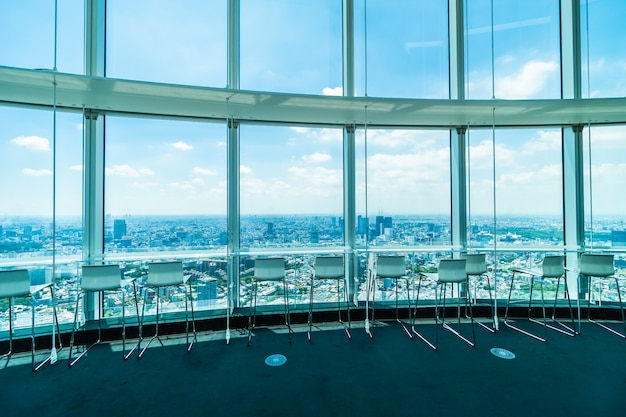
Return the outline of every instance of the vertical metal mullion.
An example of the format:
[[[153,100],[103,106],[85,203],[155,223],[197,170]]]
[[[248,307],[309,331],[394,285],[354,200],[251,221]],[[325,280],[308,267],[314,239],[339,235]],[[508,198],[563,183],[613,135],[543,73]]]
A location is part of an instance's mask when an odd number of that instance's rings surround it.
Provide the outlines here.
[[[578,252],[584,245],[584,172],[582,126],[574,126],[570,128],[562,128],[563,200],[564,237],[566,250],[566,265],[576,269],[578,261]],[[561,36],[561,99],[580,99],[582,95],[582,52],[581,31],[580,0],[560,0]],[[566,279],[568,288],[578,288],[577,274],[568,270]],[[582,292],[576,291],[576,294],[570,294],[571,297],[581,298]]]
[[[345,264],[348,287],[348,298],[352,300],[356,292],[356,281],[355,283],[356,267],[355,251],[356,243],[356,163],[355,125],[345,126],[344,133],[343,149],[344,155],[343,162],[344,184],[343,188],[344,200],[344,244],[346,248],[345,253]]]
[[[239,286],[240,272],[239,268],[240,234],[240,174],[239,167],[240,163],[239,158],[239,123],[233,120],[228,120],[227,125],[228,147],[227,180],[227,223],[228,233],[227,246],[229,266],[228,269],[228,284],[229,292],[228,297],[233,301],[230,305],[233,307],[239,307],[240,298],[239,295]]]
[[[240,88],[240,0],[228,0],[227,19],[227,88],[236,90]]]
[[[354,13],[354,0],[344,0],[342,12],[343,16],[342,33],[342,58],[343,80],[343,95],[347,97],[354,97],[355,93],[355,67],[354,58],[355,54]]]
[[[83,245],[82,259],[87,263],[101,262],[104,255],[104,168],[105,160],[104,147],[104,116],[89,109],[84,109],[83,120],[84,125],[83,164]],[[84,67],[85,75],[89,76],[104,77],[106,71],[105,64],[106,26],[106,0],[85,0],[85,55]],[[95,307],[99,301],[98,295],[94,294],[84,298],[83,308],[84,318],[93,319]]]

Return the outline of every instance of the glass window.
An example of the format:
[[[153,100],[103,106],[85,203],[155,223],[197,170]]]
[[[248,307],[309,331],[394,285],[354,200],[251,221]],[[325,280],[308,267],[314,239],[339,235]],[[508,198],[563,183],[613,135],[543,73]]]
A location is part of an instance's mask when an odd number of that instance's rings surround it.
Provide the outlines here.
[[[532,0],[521,2],[502,0],[493,0],[493,49],[492,47],[491,0],[465,0],[466,19],[466,97],[473,99],[497,98],[502,99],[559,98],[561,94],[560,81],[560,12],[558,0]],[[492,78],[492,65],[494,74]]]
[[[496,131],[495,142],[495,194],[494,187],[493,144],[491,130],[482,130],[474,129],[469,133],[468,162],[468,183],[467,193],[469,208],[468,223],[469,231],[468,244],[472,247],[493,247],[494,217],[496,222],[497,246],[542,246],[563,245],[563,236],[561,138],[560,129],[502,129]]]
[[[53,69],[55,61],[54,57],[55,49],[55,2],[48,0],[23,0],[21,1],[6,1],[0,2],[0,65],[34,69]],[[83,73],[84,59],[84,0],[65,0],[58,2],[57,14],[58,18],[57,31],[57,55],[56,63],[58,71],[72,73]]]
[[[355,2],[355,16],[356,94],[381,97],[420,98],[449,98],[448,27],[448,0],[422,1],[404,0],[398,1],[370,0],[366,2]]]
[[[241,155],[240,159],[241,191],[241,248],[251,248],[284,247],[282,248],[343,246],[343,155],[342,150],[343,134],[341,129],[253,126],[245,125],[241,127]]]
[[[342,95],[342,2],[334,0],[319,0],[315,1],[301,0],[241,0],[241,81],[241,89],[311,94]]]
[[[224,87],[226,83],[227,60],[226,43],[226,0],[193,0],[167,1],[139,0],[133,1],[107,0],[106,76],[110,77],[139,80],[205,86]]]
[[[226,157],[225,126],[196,122],[115,117],[107,116],[106,122],[105,189],[105,251],[109,253],[123,252],[186,251],[226,248]]]
[[[58,112],[56,116],[56,136],[53,130],[53,111],[0,106],[0,123],[3,127],[0,137],[0,178],[5,178],[0,183],[0,213],[0,269],[24,267],[29,270],[32,285],[50,282],[54,279],[56,283],[59,320],[63,322],[71,322],[73,317],[66,307],[70,305],[69,290],[75,284],[76,272],[76,260],[81,258],[82,244],[82,114]],[[51,317],[51,300],[48,291],[37,295],[37,307],[36,324],[41,325]],[[21,299],[17,301],[18,309],[17,326],[30,325],[30,301]],[[18,319],[23,315],[29,316],[27,321]],[[51,261],[56,250],[56,262]],[[53,158],[56,153],[56,165]]]
[[[626,136],[626,126],[613,126],[609,127],[592,127],[590,132],[586,127],[584,136],[585,158],[585,244],[590,248],[626,247],[626,228],[624,220],[626,216],[626,206],[623,193],[619,191],[623,188],[623,180],[626,175],[626,165],[624,161],[624,155],[626,155],[626,144],[623,140]]]
[[[380,130],[368,129],[365,136],[364,131],[357,132],[357,236],[358,244],[364,246],[367,235],[371,246],[418,246],[447,245],[451,244],[450,181],[450,166],[449,131]]]
[[[626,28],[623,23],[623,17],[626,13],[626,2],[619,0],[581,0],[581,15],[582,71],[583,97],[624,97],[626,93],[626,63],[623,52],[623,46],[626,42]]]

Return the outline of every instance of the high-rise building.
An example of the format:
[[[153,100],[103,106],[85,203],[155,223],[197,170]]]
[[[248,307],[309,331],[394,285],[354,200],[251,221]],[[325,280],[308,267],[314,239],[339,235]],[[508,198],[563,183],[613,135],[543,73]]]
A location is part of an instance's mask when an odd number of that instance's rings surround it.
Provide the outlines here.
[[[122,219],[115,219],[114,222],[114,239],[116,240],[120,240],[127,235],[127,233],[126,220]]]

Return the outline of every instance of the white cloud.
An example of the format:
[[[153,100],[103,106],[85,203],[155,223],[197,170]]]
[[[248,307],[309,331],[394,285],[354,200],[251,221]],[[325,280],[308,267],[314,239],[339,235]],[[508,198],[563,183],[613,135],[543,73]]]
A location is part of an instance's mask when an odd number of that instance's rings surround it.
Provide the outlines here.
[[[174,182],[167,184],[167,185],[172,188],[177,188],[177,189],[189,191],[190,190],[194,190],[194,189],[193,185],[187,182]]]
[[[496,78],[495,85],[495,89],[497,98],[518,99],[526,99],[536,97],[541,93],[551,77],[558,75],[559,64],[554,61],[529,61],[518,72],[508,76]]]
[[[11,142],[19,146],[21,146],[31,150],[40,151],[50,151],[50,142],[48,139],[36,136],[20,136],[11,140]]]
[[[83,167],[82,164],[77,164],[79,165],[73,165],[69,168],[72,170],[77,171],[83,171]]]
[[[201,178],[195,178],[191,180],[191,184],[196,185],[203,185],[205,184],[205,180]]]
[[[156,182],[133,182],[131,185],[132,188],[143,189],[148,189],[158,187],[160,184]]]
[[[325,96],[343,96],[343,87],[333,87],[335,88],[328,87],[324,87],[321,93]]]
[[[142,175],[146,175],[151,176],[156,174],[153,170],[146,168],[142,168],[139,171]]]
[[[302,156],[302,160],[308,163],[321,163],[326,162],[332,159],[332,156],[326,153],[323,153],[317,152],[315,153]]]
[[[174,143],[173,142],[172,146],[177,149],[184,151],[188,151],[193,149],[193,146],[181,141],[179,141]]]
[[[138,177],[140,173],[129,165],[115,165],[105,169],[105,174],[110,175],[128,177]]]
[[[216,175],[216,172],[213,170],[205,168],[197,167],[196,166],[193,170],[193,173],[196,175],[203,175],[207,176]]]
[[[39,170],[28,168],[26,168],[22,170],[22,174],[29,176],[52,176],[53,174],[51,170],[45,169],[39,169]]]
[[[243,174],[250,174],[252,173],[252,169],[249,167],[244,165],[240,165],[240,173]]]

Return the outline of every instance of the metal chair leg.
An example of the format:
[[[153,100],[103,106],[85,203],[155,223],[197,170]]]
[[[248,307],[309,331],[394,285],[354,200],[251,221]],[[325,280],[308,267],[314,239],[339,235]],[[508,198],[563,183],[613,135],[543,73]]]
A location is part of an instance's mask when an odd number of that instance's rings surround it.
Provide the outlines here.
[[[418,282],[418,286],[416,298],[415,307],[412,317],[412,322],[411,331],[417,336],[425,343],[434,350],[438,350],[438,327],[437,323],[438,321],[437,314],[437,310],[435,306],[435,343],[433,343],[427,339],[427,338],[417,331],[415,324],[415,320],[417,316],[417,311],[419,303],[419,296],[421,288],[422,280],[421,274]]]

